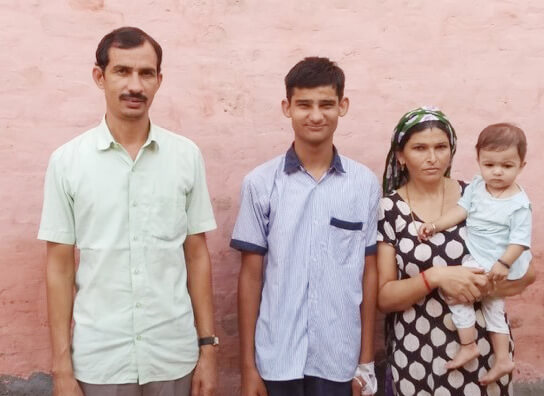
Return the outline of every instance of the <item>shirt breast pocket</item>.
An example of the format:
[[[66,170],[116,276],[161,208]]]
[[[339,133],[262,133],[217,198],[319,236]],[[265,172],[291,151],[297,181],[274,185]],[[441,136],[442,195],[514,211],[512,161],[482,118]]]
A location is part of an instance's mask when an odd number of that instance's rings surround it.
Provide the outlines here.
[[[175,241],[184,234],[186,226],[185,203],[185,199],[180,197],[170,197],[160,196],[155,199],[151,206],[149,223],[151,236],[156,240],[167,241]]]
[[[361,251],[363,248],[364,225],[362,221],[345,220],[331,217],[330,224],[328,249],[330,259],[339,265],[357,265],[362,258]]]

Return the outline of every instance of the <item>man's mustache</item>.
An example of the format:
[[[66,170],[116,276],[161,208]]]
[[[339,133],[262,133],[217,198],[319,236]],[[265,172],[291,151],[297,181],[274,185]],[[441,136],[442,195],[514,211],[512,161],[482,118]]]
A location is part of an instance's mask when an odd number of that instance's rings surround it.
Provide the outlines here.
[[[122,100],[128,100],[132,99],[139,100],[145,102],[147,101],[147,97],[144,95],[140,93],[130,93],[126,94],[121,94],[119,98]]]

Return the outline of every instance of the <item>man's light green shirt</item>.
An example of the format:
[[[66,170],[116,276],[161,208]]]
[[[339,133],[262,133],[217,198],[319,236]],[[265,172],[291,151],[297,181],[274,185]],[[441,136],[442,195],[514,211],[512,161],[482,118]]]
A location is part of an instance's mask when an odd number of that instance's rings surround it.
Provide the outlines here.
[[[183,247],[186,236],[211,230],[216,227],[206,183],[203,159],[197,146],[189,140],[151,124],[148,138],[135,160],[115,141],[104,119],[99,126],[88,131],[62,146],[52,154],[46,174],[43,211],[38,239],[76,245],[80,252],[80,262],[76,276],[76,295],[73,314],[74,322],[72,359],[76,378],[87,383],[104,384],[146,382],[178,379],[193,370],[198,358],[197,338],[192,307],[187,288],[187,277]]]

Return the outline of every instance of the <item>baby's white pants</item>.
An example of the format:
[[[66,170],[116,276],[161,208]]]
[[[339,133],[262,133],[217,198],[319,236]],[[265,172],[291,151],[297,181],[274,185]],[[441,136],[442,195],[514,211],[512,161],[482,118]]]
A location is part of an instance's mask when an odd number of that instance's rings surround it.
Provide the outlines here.
[[[509,334],[509,328],[506,322],[504,307],[505,307],[504,299],[496,297],[488,297],[482,300],[482,311],[486,324],[486,329],[491,332]],[[449,306],[452,313],[452,320],[457,328],[466,328],[473,327],[476,321],[474,308],[472,304],[458,304]],[[462,265],[471,268],[481,268],[473,258],[465,261]]]

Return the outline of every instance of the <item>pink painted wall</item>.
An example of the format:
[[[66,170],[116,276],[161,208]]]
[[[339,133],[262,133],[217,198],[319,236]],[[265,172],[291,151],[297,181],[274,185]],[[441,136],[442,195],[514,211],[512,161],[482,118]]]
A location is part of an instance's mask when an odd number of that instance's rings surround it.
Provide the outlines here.
[[[337,130],[336,143],[341,152],[367,164],[381,175],[390,133],[401,113],[422,104],[436,104],[445,110],[457,128],[460,144],[452,175],[469,180],[477,169],[472,148],[478,132],[487,124],[504,120],[516,122],[526,131],[530,143],[528,165],[520,180],[534,202],[534,256],[541,278],[522,295],[510,299],[508,305],[516,339],[517,381],[544,379],[544,288],[542,239],[544,227],[544,184],[540,179],[544,163],[539,147],[543,147],[542,116],[544,105],[544,5],[538,0],[479,2],[477,6],[471,1],[392,1],[368,2],[344,0],[315,1],[187,0],[28,0],[24,1],[0,0],[0,277],[0,374],[26,376],[35,371],[48,371],[50,357],[44,287],[44,244],[35,240],[41,208],[43,176],[50,153],[56,147],[99,121],[105,107],[102,95],[90,79],[94,51],[101,36],[121,25],[138,25],[151,34],[164,46],[164,81],[152,108],[153,121],[187,136],[199,144],[207,160],[208,178],[219,228],[208,236],[213,259],[218,334],[222,337],[221,368],[222,394],[234,394],[238,383],[237,368],[236,282],[239,255],[227,247],[237,208],[241,177],[263,161],[285,151],[291,140],[290,124],[280,113],[284,75],[295,62],[308,55],[325,55],[339,62],[347,74],[346,94],[351,100],[351,109]]]

